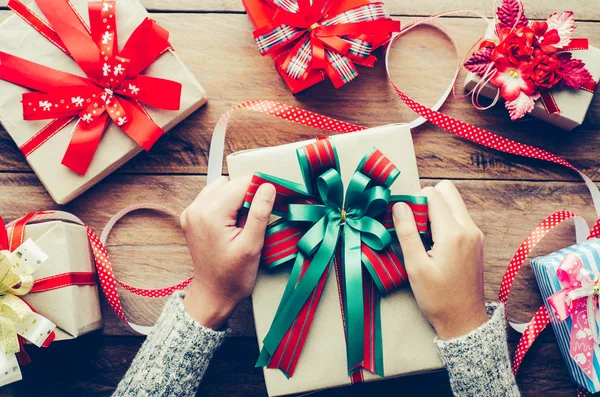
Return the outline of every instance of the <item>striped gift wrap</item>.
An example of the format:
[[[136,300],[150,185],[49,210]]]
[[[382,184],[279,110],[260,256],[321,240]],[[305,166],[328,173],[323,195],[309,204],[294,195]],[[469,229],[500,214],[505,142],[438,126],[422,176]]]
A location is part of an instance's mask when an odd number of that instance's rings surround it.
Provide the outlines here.
[[[557,268],[569,253],[576,254],[594,279],[600,272],[600,239],[591,239],[582,243],[576,244],[545,256],[535,258],[531,262],[531,266],[546,307],[550,315],[550,320],[556,336],[562,356],[572,379],[576,384],[592,393],[600,392],[600,381],[598,375],[600,371],[600,346],[595,346],[594,353],[594,370],[593,379],[589,379],[569,354],[572,322],[570,317],[563,322],[559,322],[547,300],[551,295],[563,289],[556,275]],[[600,316],[597,315],[596,321],[600,321]]]

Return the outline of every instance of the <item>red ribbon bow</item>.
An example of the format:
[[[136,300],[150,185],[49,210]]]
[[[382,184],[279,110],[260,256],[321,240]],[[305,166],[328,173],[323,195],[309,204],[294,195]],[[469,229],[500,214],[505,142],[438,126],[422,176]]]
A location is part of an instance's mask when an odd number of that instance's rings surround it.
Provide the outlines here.
[[[382,3],[350,4],[344,7],[343,0],[298,0],[294,1],[266,0],[276,8],[272,25],[255,30],[254,35],[258,48],[262,55],[270,54],[288,45],[294,45],[287,53],[285,59],[281,66],[282,71],[293,79],[305,78],[314,69],[323,69],[338,87],[354,79],[358,74],[353,62],[371,67],[376,59],[371,54],[376,36],[400,31],[400,22],[392,20],[384,9]],[[333,9],[335,14],[329,15]]]
[[[0,78],[36,91],[23,94],[23,116],[25,120],[55,119],[19,148],[27,156],[74,119],[78,117],[71,141],[61,163],[83,176],[87,170],[110,119],[141,147],[148,151],[164,132],[151,118],[140,103],[166,110],[178,110],[180,106],[181,83],[139,74],[171,47],[168,39],[169,33],[150,18],[146,18],[135,30],[119,52],[116,25],[116,0],[106,0],[88,3],[90,27],[86,25],[69,0],[34,0],[48,20],[48,24],[17,0],[10,0],[8,4],[11,9],[78,64],[88,78],[53,69],[0,51]]]

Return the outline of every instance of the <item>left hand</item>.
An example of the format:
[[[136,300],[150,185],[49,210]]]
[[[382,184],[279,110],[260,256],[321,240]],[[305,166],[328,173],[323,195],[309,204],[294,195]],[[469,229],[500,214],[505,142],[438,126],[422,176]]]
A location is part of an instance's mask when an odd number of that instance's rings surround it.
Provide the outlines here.
[[[194,278],[187,292],[184,303],[187,312],[200,324],[215,329],[220,328],[229,317],[240,302],[251,294],[255,285],[259,261],[267,225],[274,203],[276,191],[271,184],[263,184],[257,191],[246,219],[241,221],[242,225],[238,225],[238,213],[242,207],[245,194],[249,186],[250,178],[231,179],[222,177],[204,188],[193,202],[181,215],[181,225],[194,263]]]

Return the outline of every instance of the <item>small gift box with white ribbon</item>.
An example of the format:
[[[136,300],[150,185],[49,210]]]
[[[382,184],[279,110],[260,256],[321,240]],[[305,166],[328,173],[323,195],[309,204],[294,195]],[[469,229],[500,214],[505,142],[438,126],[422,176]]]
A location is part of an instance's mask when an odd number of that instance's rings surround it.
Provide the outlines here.
[[[65,204],[85,191],[142,151],[149,150],[160,137],[207,101],[206,92],[176,54],[169,41],[169,32],[152,19],[139,0],[37,0],[26,6],[19,0],[10,0],[7,5],[16,13],[0,23],[0,120],[52,197],[58,204]]]
[[[4,306],[0,312],[0,346],[4,355],[0,357],[0,386],[22,379],[18,362],[25,363],[29,361],[24,344],[29,343],[43,348],[56,340],[72,339],[102,327],[102,320],[97,283],[98,279],[87,229],[78,218],[66,213],[56,212],[40,212],[27,215],[7,225],[0,224],[0,304]]]
[[[437,370],[443,367],[433,343],[434,331],[419,309],[408,285],[393,227],[390,211],[394,202],[404,201],[413,209],[420,231],[427,230],[427,206],[424,197],[410,196],[420,191],[420,186],[410,127],[391,125],[332,137],[236,153],[226,157],[231,178],[255,174],[244,205],[249,206],[258,183],[273,182],[278,192],[273,214],[280,217],[269,226],[263,251],[261,268],[252,298],[257,337],[262,350],[257,364],[263,366],[267,389],[270,396],[286,395]],[[301,297],[306,286],[311,292],[308,302]],[[320,225],[328,232],[319,235]],[[309,280],[320,280],[315,284]]]
[[[593,393],[600,392],[600,340],[598,324],[600,320],[599,300],[600,254],[600,239],[595,238],[532,260],[531,265],[538,285],[546,306],[561,352],[573,381],[582,388]]]

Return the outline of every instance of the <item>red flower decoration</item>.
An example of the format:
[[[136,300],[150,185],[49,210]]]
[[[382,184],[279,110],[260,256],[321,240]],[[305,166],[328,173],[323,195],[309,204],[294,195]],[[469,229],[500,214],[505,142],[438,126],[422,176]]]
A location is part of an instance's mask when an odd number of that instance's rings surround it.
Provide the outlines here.
[[[499,42],[484,40],[479,49],[463,64],[466,69],[485,79],[491,74],[490,83],[499,88],[501,96],[507,101],[505,105],[509,111],[512,119],[517,119],[533,110],[535,100],[541,99],[549,113],[556,113],[560,112],[549,90],[556,86],[583,89],[590,92],[594,91],[596,83],[582,61],[573,58],[569,51],[588,48],[588,40],[583,38],[571,38],[576,27],[573,13],[569,11],[551,14],[546,21],[530,23],[524,13],[524,9],[520,0],[502,0],[502,5],[497,9],[495,34]]]
[[[495,61],[500,58],[507,57],[513,65],[517,65],[524,61],[528,61],[530,59],[533,52],[533,43],[535,35],[534,31],[530,28],[526,26],[522,26],[512,32],[507,29],[502,29],[501,35],[503,36],[501,43],[496,46],[492,55],[492,59]]]
[[[541,49],[536,49],[534,52],[534,56],[529,65],[532,68],[531,77],[536,86],[549,89],[556,85],[562,78],[561,68],[562,64],[558,59],[556,54],[547,55]]]
[[[525,95],[531,95],[535,93],[537,89],[531,75],[532,70],[529,63],[524,61],[517,64],[513,64],[508,57],[500,57],[495,63],[497,71],[490,81],[494,85],[500,88],[502,97],[508,101],[512,101],[518,98],[522,91]]]
[[[535,34],[536,41],[537,46],[544,52],[549,54],[558,51],[556,46],[561,40],[561,39],[558,33],[557,29],[548,30],[548,22],[535,22],[532,24],[532,28]]]

